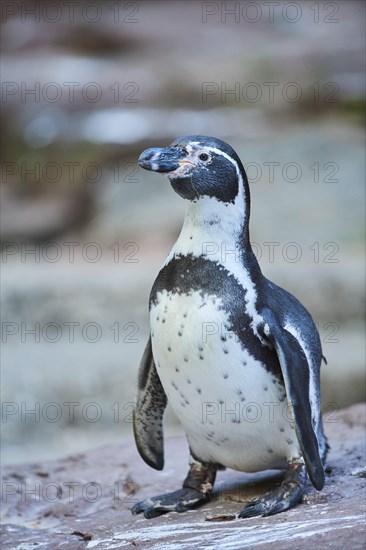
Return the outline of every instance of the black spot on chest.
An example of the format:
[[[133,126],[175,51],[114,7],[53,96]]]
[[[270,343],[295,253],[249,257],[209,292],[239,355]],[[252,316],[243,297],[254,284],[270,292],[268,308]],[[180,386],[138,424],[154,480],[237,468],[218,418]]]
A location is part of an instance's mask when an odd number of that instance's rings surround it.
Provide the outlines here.
[[[282,378],[281,370],[276,353],[268,347],[263,345],[259,338],[254,334],[251,328],[252,317],[246,313],[246,291],[238,282],[235,277],[222,266],[203,257],[195,257],[191,255],[174,257],[160,272],[154,283],[150,296],[150,306],[159,303],[159,293],[165,291],[180,295],[188,295],[192,292],[199,292],[202,297],[209,296],[212,300],[219,299],[221,305],[217,307],[222,309],[229,320],[229,326],[218,327],[218,334],[220,338],[223,332],[229,332],[234,333],[236,337],[255,359],[262,362],[268,370],[274,373],[277,377]],[[181,277],[181,273],[186,273],[185,278]],[[184,330],[189,331],[189,326]]]

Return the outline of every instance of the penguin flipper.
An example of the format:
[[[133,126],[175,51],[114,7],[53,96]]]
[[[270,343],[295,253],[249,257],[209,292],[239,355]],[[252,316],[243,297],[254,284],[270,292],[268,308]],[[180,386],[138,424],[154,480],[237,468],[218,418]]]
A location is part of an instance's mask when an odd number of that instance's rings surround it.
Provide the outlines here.
[[[136,445],[139,452],[144,461],[150,466],[158,470],[162,470],[164,466],[164,461],[163,418],[163,414],[167,404],[167,398],[157,372],[152,353],[151,337],[149,337],[139,368],[138,381],[138,389],[135,408],[133,412],[133,428]]]
[[[310,373],[310,367],[304,352],[298,340],[284,328],[280,324],[271,310],[266,308],[261,312],[265,323],[265,334],[277,352],[284,380],[287,397],[295,423],[296,434],[311,482],[318,491],[324,487],[324,471],[319,452],[319,444],[312,423],[312,416],[309,391]]]

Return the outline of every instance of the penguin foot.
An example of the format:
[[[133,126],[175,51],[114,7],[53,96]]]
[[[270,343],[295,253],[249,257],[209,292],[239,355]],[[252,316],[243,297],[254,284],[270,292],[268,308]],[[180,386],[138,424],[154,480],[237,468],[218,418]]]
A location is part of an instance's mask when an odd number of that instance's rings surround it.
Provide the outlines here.
[[[137,503],[132,509],[132,514],[144,513],[145,518],[150,519],[172,511],[180,512],[184,512],[208,501],[212,492],[214,482],[216,477],[217,465],[211,464],[205,464],[198,461],[191,456],[191,465],[187,476],[183,483],[183,488],[173,492],[156,496]]]
[[[180,512],[184,512],[208,500],[208,495],[191,488],[183,488],[173,492],[164,494],[153,497],[137,503],[132,509],[132,513],[135,514],[144,513],[145,518],[150,519],[172,511]]]
[[[256,516],[270,516],[286,510],[295,506],[300,500],[304,492],[305,485],[307,480],[307,473],[305,465],[296,463],[291,465],[289,471],[287,472],[283,481],[279,488],[271,492],[265,494],[261,497],[253,500],[248,503],[239,514],[239,518],[248,518]]]

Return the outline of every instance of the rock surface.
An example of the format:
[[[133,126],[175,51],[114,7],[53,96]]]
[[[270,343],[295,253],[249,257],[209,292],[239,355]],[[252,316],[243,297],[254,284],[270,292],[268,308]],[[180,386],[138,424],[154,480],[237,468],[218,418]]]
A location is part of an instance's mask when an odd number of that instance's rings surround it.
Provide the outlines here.
[[[108,550],[123,548],[137,548],[154,550],[213,549],[235,550],[244,548],[257,549],[334,549],[349,548],[353,550],[365,548],[365,444],[366,406],[360,403],[337,413],[327,413],[325,425],[331,448],[328,459],[326,485],[323,491],[319,493],[309,486],[301,504],[295,508],[273,517],[226,521],[204,521],[212,516],[237,514],[242,506],[242,502],[268,490],[280,481],[278,473],[244,474],[231,471],[219,472],[214,497],[207,505],[184,514],[173,513],[151,520],[131,515],[130,509],[136,501],[152,495],[178,488],[187,470],[187,447],[184,438],[171,438],[166,441],[166,466],[162,473],[156,472],[145,465],[139,457],[133,443],[100,447],[87,453],[47,462],[4,467],[2,486],[2,550],[28,550],[34,548],[56,550],[63,548]]]

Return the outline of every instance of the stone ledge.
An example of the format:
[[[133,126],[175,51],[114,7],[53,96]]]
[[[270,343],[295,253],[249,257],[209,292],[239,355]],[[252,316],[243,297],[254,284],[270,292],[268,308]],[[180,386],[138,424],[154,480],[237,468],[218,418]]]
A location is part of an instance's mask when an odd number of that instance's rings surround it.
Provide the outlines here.
[[[184,438],[171,438],[166,441],[166,466],[162,472],[156,472],[144,464],[138,455],[133,442],[128,444],[103,446],[85,453],[53,461],[3,468],[2,526],[2,550],[28,550],[33,548],[58,550],[62,548],[107,550],[123,548],[137,548],[155,550],[213,549],[234,550],[245,548],[256,549],[306,550],[322,547],[322,550],[346,548],[364,549],[365,535],[365,405],[359,404],[332,415],[328,414],[325,424],[331,447],[329,455],[325,488],[320,494],[309,485],[302,503],[295,508],[273,517],[219,522],[206,522],[205,518],[213,515],[236,514],[242,507],[241,502],[267,490],[279,481],[279,473],[243,474],[229,470],[218,474],[214,497],[207,505],[184,514],[172,513],[149,521],[140,516],[132,516],[130,509],[138,499],[179,488],[187,470],[187,446]]]

